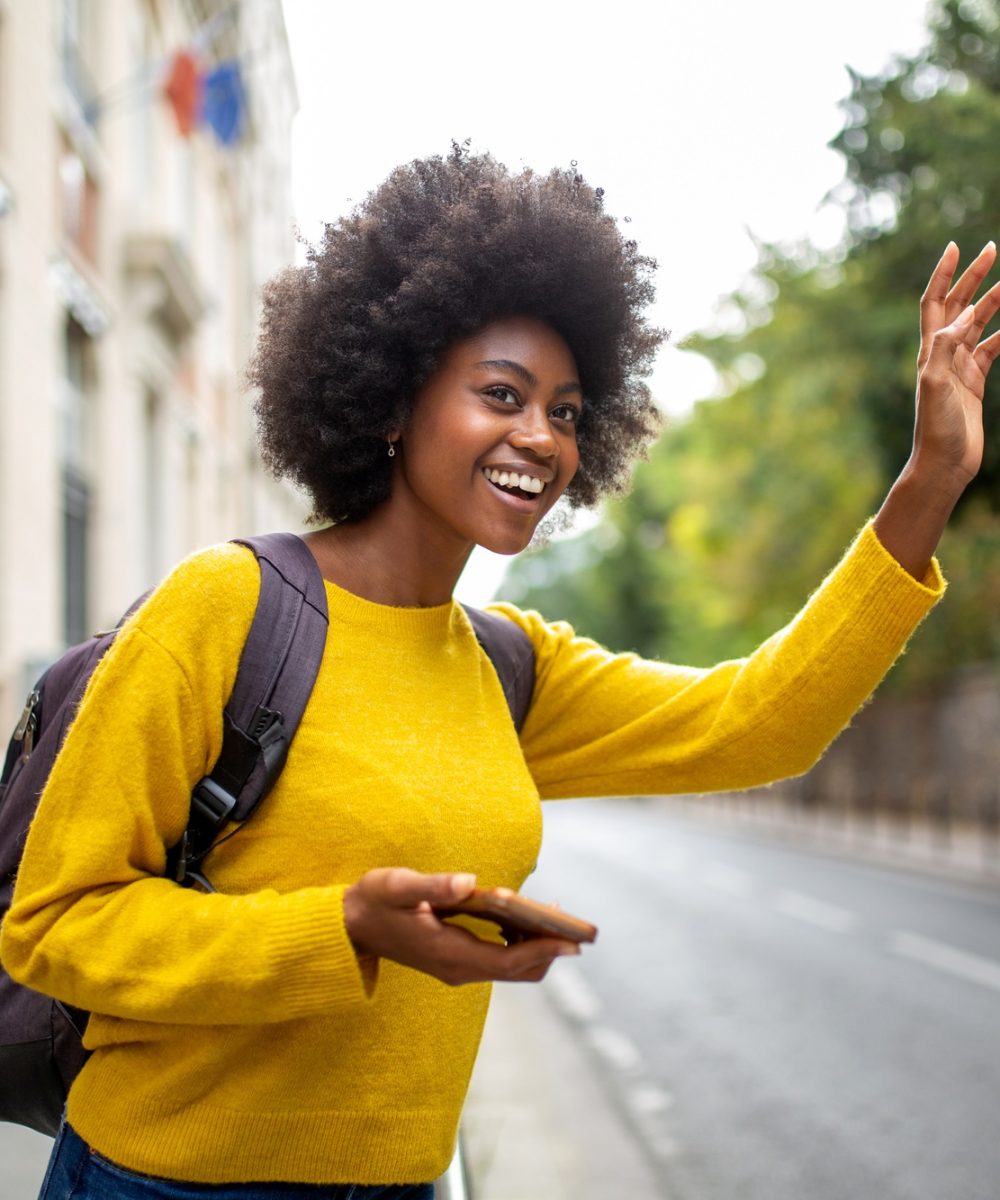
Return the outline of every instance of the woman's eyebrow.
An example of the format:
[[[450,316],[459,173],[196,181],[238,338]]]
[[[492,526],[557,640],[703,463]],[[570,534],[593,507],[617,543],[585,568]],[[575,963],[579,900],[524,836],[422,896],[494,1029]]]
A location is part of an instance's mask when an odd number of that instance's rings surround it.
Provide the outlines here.
[[[475,366],[490,369],[505,369],[510,370],[530,386],[537,386],[538,380],[532,372],[522,364],[514,360],[486,360],[475,364]],[[568,382],[558,386],[556,390],[557,395],[572,394],[570,393],[582,394],[582,386],[576,382]]]

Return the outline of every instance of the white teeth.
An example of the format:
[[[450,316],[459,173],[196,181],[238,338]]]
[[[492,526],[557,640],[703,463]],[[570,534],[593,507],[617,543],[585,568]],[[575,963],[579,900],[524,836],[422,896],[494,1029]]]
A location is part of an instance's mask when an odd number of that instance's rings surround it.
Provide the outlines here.
[[[491,482],[502,487],[518,488],[524,491],[534,494],[539,494],[544,490],[545,484],[542,480],[532,477],[526,474],[520,475],[516,473],[485,468],[483,473]]]

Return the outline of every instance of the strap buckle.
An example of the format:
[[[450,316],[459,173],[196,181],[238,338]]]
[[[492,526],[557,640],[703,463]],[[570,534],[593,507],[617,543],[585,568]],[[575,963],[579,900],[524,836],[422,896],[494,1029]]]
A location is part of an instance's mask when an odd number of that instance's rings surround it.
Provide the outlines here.
[[[221,757],[215,768],[236,791],[237,795],[210,775],[204,776],[192,789],[188,824],[180,841],[168,854],[168,871],[178,883],[197,883],[209,890],[214,890],[200,873],[201,865],[222,828],[231,820],[253,771],[259,762],[263,764],[264,776],[261,785],[253,790],[251,812],[272,787],[284,764],[288,749],[288,740],[281,713],[261,706],[256,710],[249,734],[233,724],[227,725]]]
[[[223,826],[236,806],[238,799],[209,776],[205,776],[193,788],[191,800],[191,813],[192,821],[200,831],[204,830],[213,837]]]
[[[179,884],[202,881],[197,869],[217,834],[229,818],[237,803],[237,798],[207,775],[198,782],[192,791],[189,822],[180,842],[168,853],[168,871]],[[207,890],[212,890],[205,880]]]

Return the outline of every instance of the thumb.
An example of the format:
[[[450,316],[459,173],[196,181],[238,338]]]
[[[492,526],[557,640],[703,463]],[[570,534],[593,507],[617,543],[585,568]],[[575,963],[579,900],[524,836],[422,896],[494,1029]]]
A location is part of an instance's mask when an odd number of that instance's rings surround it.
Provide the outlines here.
[[[383,894],[386,902],[399,907],[412,907],[424,902],[438,906],[462,900],[469,896],[476,885],[476,876],[470,873],[454,873],[424,874],[404,868],[397,868],[386,871],[383,877]]]
[[[971,336],[975,327],[975,307],[969,304],[952,323],[939,329],[933,336],[922,370],[934,373],[947,372],[959,346],[973,340]]]
[[[962,311],[950,325],[941,331],[951,342],[961,342],[967,339],[975,320],[976,310],[974,305],[969,305]]]

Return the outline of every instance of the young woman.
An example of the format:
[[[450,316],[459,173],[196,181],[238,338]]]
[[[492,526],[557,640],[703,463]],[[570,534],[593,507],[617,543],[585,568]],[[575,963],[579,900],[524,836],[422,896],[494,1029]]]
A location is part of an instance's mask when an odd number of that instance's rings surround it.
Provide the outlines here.
[[[441,922],[432,910],[467,896],[474,883],[519,887],[537,859],[541,797],[705,791],[752,786],[807,769],[869,694],[944,587],[931,555],[951,508],[981,461],[983,386],[1000,338],[978,339],[1000,304],[996,286],[972,306],[995,255],[991,244],[953,285],[959,250],[947,248],[923,298],[914,454],[879,512],[797,618],[745,660],[697,670],[613,654],[536,614],[495,607],[531,637],[537,668],[531,709],[518,739],[497,679],[451,591],[474,544],[516,554],[561,497],[578,506],[620,487],[657,424],[643,378],[662,335],[644,322],[653,266],[603,213],[601,195],[572,172],[512,174],[491,159],[459,152],[402,167],[266,292],[262,339],[251,370],[266,461],[309,492],[320,529],[308,539],[325,579],[331,626],[321,671],[279,783],[250,823],[214,850],[207,864],[217,895],[182,888],[164,877],[165,854],[184,830],[191,789],[219,755],[222,716],[260,585],[253,555],[231,544],[202,551],[180,565],[126,627],[96,673],[40,802],[2,939],[3,962],[17,980],[93,1012],[86,1039],[93,1052],[73,1088],[42,1195],[48,1200],[130,1197],[424,1197],[449,1160],[493,980],[537,980],[573,944],[552,938],[507,946]]]

